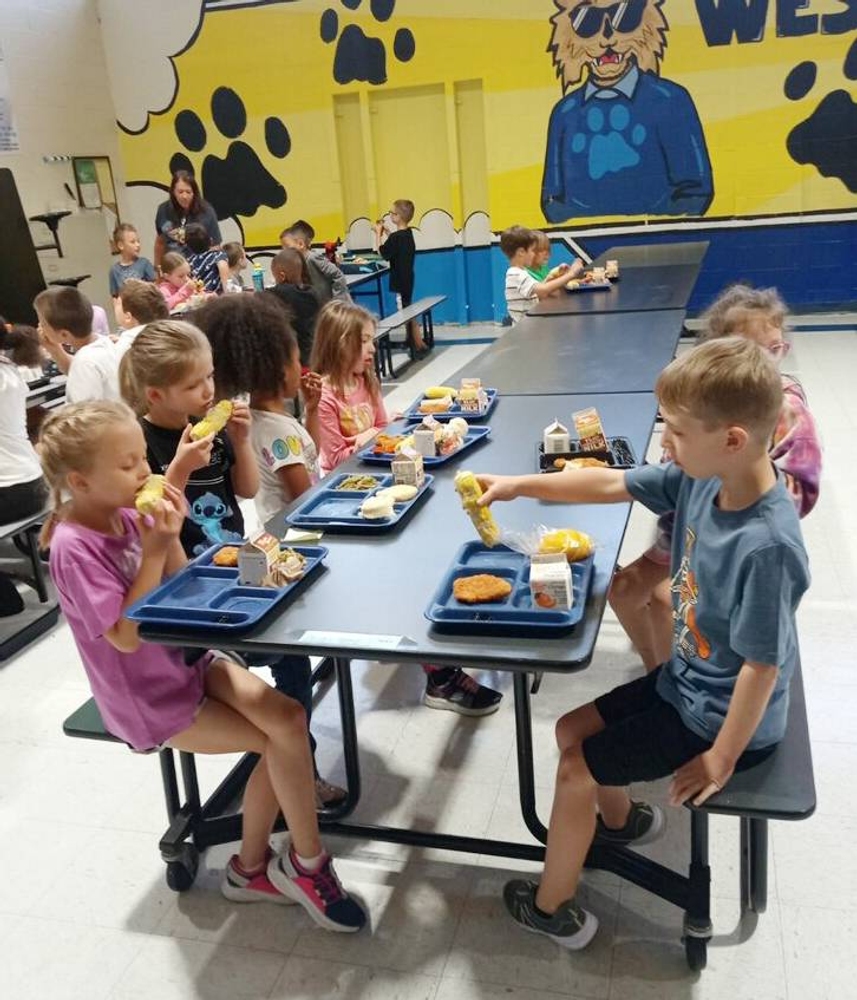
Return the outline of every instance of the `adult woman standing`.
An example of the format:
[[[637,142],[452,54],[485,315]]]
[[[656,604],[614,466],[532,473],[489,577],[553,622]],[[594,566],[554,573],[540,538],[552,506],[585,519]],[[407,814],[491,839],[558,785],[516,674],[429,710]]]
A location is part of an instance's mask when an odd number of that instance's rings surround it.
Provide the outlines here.
[[[213,246],[223,242],[216,214],[213,208],[203,198],[195,178],[187,171],[179,170],[172,175],[170,187],[170,197],[157,208],[155,223],[157,235],[153,254],[155,268],[159,267],[164,253],[171,251],[183,252],[184,243],[184,232],[187,224],[193,222],[203,225],[211,238]]]

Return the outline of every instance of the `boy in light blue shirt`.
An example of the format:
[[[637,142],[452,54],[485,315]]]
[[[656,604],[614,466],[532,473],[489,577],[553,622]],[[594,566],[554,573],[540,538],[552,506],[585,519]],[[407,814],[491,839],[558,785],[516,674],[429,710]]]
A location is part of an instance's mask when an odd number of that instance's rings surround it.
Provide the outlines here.
[[[522,496],[577,503],[626,502],[635,498],[657,513],[676,510],[671,563],[674,631],[671,659],[649,674],[617,688],[564,716],[556,726],[560,757],[542,882],[515,880],[506,885],[503,897],[514,920],[572,950],[586,947],[597,929],[597,920],[573,899],[592,839],[620,845],[650,841],[662,831],[665,817],[657,806],[631,801],[623,786],[672,774],[671,805],[691,800],[696,806],[724,787],[733,773],[763,760],[785,735],[790,679],[798,657],[794,611],[809,584],[809,570],[794,504],[766,450],[782,404],[781,378],[773,362],[755,342],[735,337],[712,341],[682,356],[663,371],[655,387],[665,424],[663,443],[673,462],[629,470],[579,468],[552,476],[479,477],[485,490],[481,504]]]

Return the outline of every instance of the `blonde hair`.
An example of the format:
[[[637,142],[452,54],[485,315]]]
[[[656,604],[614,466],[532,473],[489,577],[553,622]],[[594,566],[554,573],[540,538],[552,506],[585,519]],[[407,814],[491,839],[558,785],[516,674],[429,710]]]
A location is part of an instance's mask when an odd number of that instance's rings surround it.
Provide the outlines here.
[[[733,335],[708,341],[677,358],[659,376],[654,390],[662,409],[678,411],[702,421],[710,428],[726,425],[740,425],[758,441],[768,445],[783,404],[782,382],[778,369],[769,355],[755,341]]]
[[[362,352],[362,332],[367,323],[376,324],[376,318],[364,308],[339,300],[331,300],[319,312],[315,330],[311,362],[311,368],[327,378],[334,391],[341,396],[345,396],[345,387]],[[380,399],[380,388],[375,372],[373,368],[364,373],[366,384],[374,399]]]
[[[775,288],[757,289],[742,283],[738,283],[725,289],[700,317],[703,323],[699,338],[703,341],[734,335],[747,335],[749,330],[759,324],[771,325],[787,334],[788,308]]]
[[[532,230],[533,244],[537,252],[546,250],[550,251],[551,247],[551,243],[549,237],[545,232],[538,230]]]
[[[160,268],[163,275],[170,275],[180,267],[189,263],[185,257],[179,252],[171,251],[164,254],[161,260]]]
[[[184,378],[197,358],[203,353],[210,354],[211,348],[208,340],[199,329],[186,321],[170,320],[158,320],[145,326],[122,358],[119,371],[120,386],[122,397],[138,416],[144,415],[149,407],[145,390],[150,387],[164,389],[174,385]]]
[[[398,199],[393,202],[392,207],[401,220],[407,224],[411,222],[415,213],[415,206],[413,201],[406,199]]]
[[[126,404],[118,401],[90,401],[65,406],[47,417],[41,427],[38,448],[43,471],[50,488],[53,509],[40,534],[40,546],[47,548],[56,526],[63,517],[66,503],[63,499],[68,474],[73,471],[89,472],[98,456],[105,427],[128,421],[136,423],[135,415]]]

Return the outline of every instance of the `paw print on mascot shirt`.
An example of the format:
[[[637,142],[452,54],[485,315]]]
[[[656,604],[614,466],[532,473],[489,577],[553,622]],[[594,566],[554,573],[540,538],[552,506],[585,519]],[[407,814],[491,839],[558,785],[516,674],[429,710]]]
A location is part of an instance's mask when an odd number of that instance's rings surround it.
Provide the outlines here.
[[[231,140],[223,159],[210,153],[203,158],[201,175],[185,153],[176,153],[170,160],[170,171],[186,170],[200,177],[203,196],[211,203],[220,219],[236,216],[253,216],[260,207],[281,208],[287,201],[287,190],[265,167],[255,149],[239,138],[244,135],[247,125],[246,107],[238,94],[230,88],[223,86],[214,90],[211,99],[211,119],[220,137]],[[205,151],[208,141],[208,133],[199,115],[194,110],[182,110],[176,115],[175,130],[178,138],[187,151],[200,153]],[[291,140],[287,127],[279,118],[271,116],[264,120],[264,149],[272,156],[283,160],[291,151]]]
[[[584,121],[585,131],[576,132],[571,139],[571,152],[579,156],[588,152],[587,167],[589,178],[597,181],[609,173],[617,173],[624,169],[637,166],[641,160],[637,150],[645,141],[647,134],[646,126],[638,122],[628,131],[631,120],[629,109],[623,105],[605,101],[592,103],[586,112]],[[602,109],[601,103],[609,106]]]
[[[857,104],[845,89],[837,89],[825,95],[812,113],[792,129],[786,140],[787,151],[796,163],[813,165],[823,177],[837,177],[852,192],[857,192]],[[784,84],[784,93],[789,100],[798,101],[808,96],[816,83],[817,63],[805,61],[795,66],[789,73]],[[857,81],[857,41],[853,41],[843,63],[843,74],[848,81]]]
[[[367,82],[374,85],[383,84],[387,81],[386,47],[381,39],[367,36],[358,25],[348,24],[340,31],[340,16],[332,6],[323,12],[320,23],[320,34],[323,41],[328,44],[337,41],[332,75],[337,83]],[[401,28],[396,31],[393,42],[393,55],[401,62],[408,62],[415,54],[415,39],[409,28]],[[370,12],[375,21],[381,23],[387,22],[395,12],[396,0],[370,0]],[[356,11],[361,7],[363,0],[340,0],[341,5],[349,11]]]

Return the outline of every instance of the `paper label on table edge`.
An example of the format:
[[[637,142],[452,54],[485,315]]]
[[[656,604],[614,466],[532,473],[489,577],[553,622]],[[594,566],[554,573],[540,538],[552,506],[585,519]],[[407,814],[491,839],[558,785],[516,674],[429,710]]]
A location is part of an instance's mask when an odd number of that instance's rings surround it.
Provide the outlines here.
[[[402,636],[314,630],[305,630],[301,636],[301,644],[324,647],[333,646],[350,649],[396,649],[406,638]]]

